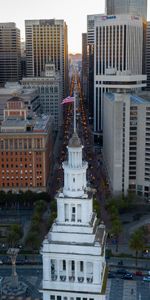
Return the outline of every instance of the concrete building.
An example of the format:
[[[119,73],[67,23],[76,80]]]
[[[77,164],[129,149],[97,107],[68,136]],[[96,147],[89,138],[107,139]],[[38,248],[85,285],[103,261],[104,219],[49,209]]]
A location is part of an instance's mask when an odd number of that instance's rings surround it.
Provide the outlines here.
[[[54,124],[55,130],[59,130],[58,129],[62,124],[62,105],[60,105],[63,98],[63,95],[61,78],[60,74],[57,72],[55,72],[55,64],[53,63],[47,63],[45,66],[45,72],[43,72],[42,76],[38,77],[27,77],[22,79],[21,83],[23,86],[25,90],[30,88],[34,89],[38,89],[39,93],[40,101],[40,105],[42,113],[47,114],[51,114],[54,118]]]
[[[56,196],[57,202],[57,217],[43,243],[41,253],[43,257],[43,287],[41,292],[43,293],[43,300],[105,300],[105,291],[103,291],[103,285],[106,271],[105,252],[106,233],[104,224],[98,225],[98,221],[96,215],[93,211],[93,196],[91,191],[87,187],[86,173],[88,166],[87,162],[82,160],[82,144],[76,132],[74,132],[68,144],[68,160],[63,162],[64,176],[64,186],[60,190]]]
[[[20,36],[20,30],[17,28],[15,23],[0,23],[0,86],[4,86],[5,82],[8,81],[17,81],[21,79],[21,57]]]
[[[50,61],[55,63],[55,69],[60,72],[62,84],[63,92],[63,96],[66,96],[68,92],[68,49],[67,30],[67,26],[64,20],[47,19],[49,20],[25,20],[26,46],[26,71],[27,77],[37,77],[41,76],[41,72],[43,72],[45,68],[45,64]]]
[[[138,77],[138,80],[136,76],[142,74],[143,40],[143,21],[141,17],[126,15],[115,15],[110,16],[102,15],[94,16],[95,36],[95,42],[94,65],[94,132],[98,133],[102,131],[103,127],[103,94],[104,92],[114,88],[122,89],[129,88],[130,83],[128,83],[128,79],[132,81],[131,85],[136,88],[137,79],[139,82],[137,88],[139,88],[140,80],[142,80],[142,77]],[[128,77],[132,74],[132,79]],[[147,78],[143,76],[143,81]],[[145,86],[144,84],[140,86]]]
[[[142,92],[138,94],[130,93],[106,93],[104,101],[104,131],[103,136],[104,142],[103,153],[104,159],[108,174],[111,188],[113,193],[116,194],[124,193],[126,195],[128,191],[132,191],[145,198],[150,198],[150,93]]]
[[[88,77],[88,70],[87,53],[87,33],[82,33],[82,89],[84,98],[87,100],[87,89],[88,85],[87,87]]]
[[[53,144],[52,139],[52,121],[50,116],[43,115],[38,118],[34,113],[32,116],[24,101],[21,97],[13,96],[7,102],[4,111],[4,119],[0,127],[0,189],[6,191],[6,192],[10,190],[13,192],[24,191],[29,189],[33,191],[47,191],[48,179],[51,168],[52,152],[52,148]]]
[[[107,0],[105,1],[106,9],[106,14],[109,15],[115,15],[124,14],[140,16],[146,20],[147,18],[147,0]]]
[[[147,90],[150,90],[150,21],[147,22],[146,37],[146,67],[147,83]]]
[[[41,113],[40,102],[39,92],[38,92],[37,88],[32,89],[24,89],[19,83],[13,82],[7,82],[4,88],[0,88],[0,125],[3,120],[4,110],[7,101],[14,96],[16,96],[21,97],[21,98],[24,102],[24,103],[28,110],[32,115],[33,111],[34,113],[39,114]]]

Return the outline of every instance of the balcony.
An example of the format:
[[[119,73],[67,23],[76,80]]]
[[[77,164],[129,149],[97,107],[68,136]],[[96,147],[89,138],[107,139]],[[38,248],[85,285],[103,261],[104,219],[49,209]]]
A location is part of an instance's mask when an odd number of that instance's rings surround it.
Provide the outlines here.
[[[84,281],[84,277],[78,277],[78,282],[82,283]]]
[[[87,277],[87,283],[92,283],[93,281],[93,276],[89,276],[91,277]]]
[[[56,281],[57,279],[57,275],[52,274],[51,279],[52,281]]]
[[[64,281],[62,282],[66,281],[66,276],[64,275],[60,275],[60,281]]]
[[[74,282],[75,280],[75,276],[69,276],[69,280],[70,282]]]

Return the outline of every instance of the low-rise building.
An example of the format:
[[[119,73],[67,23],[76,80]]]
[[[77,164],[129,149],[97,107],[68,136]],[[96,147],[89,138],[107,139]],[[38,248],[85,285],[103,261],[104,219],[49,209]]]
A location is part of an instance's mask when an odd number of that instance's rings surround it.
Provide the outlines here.
[[[0,88],[0,124],[3,120],[4,113],[4,109],[8,100],[12,98],[14,96],[21,97],[21,98],[24,102],[24,103],[28,110],[28,112],[31,111],[31,113],[34,112],[37,114],[38,114],[41,112],[40,103],[39,93],[37,88],[32,89],[23,89],[23,88],[19,83],[13,82],[7,82],[4,88]]]
[[[31,114],[23,99],[20,97],[14,96],[7,101],[4,111],[4,117],[0,129],[0,189],[6,191],[6,192],[10,190],[13,192],[24,191],[29,189],[33,191],[47,191],[48,179],[51,170],[53,141],[52,136],[52,119],[50,115],[46,115],[36,116],[35,113]]]

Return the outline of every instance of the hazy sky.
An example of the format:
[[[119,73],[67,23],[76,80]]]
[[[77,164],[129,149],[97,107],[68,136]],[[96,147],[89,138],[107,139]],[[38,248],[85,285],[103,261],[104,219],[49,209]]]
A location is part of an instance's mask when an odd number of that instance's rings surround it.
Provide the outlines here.
[[[82,32],[86,32],[87,14],[93,14],[104,13],[105,4],[105,0],[44,0],[40,1],[36,0],[4,0],[0,8],[0,22],[16,22],[17,26],[21,31],[21,36],[24,37],[24,19],[54,19],[52,18],[60,19],[64,19],[68,26],[68,36],[69,52],[75,53],[77,52],[81,52],[81,36]],[[149,4],[148,15],[148,20],[150,20],[150,6]],[[150,0],[147,1],[150,2]]]

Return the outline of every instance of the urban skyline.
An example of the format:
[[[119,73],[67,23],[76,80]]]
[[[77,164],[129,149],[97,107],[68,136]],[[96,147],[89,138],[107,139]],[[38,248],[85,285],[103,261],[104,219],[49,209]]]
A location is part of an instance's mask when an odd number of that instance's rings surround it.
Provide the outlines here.
[[[25,32],[25,20],[28,19],[64,19],[68,26],[68,39],[69,53],[74,53],[81,52],[82,44],[81,37],[82,33],[87,31],[87,15],[90,14],[105,13],[105,0],[99,1],[95,0],[91,2],[90,0],[86,1],[86,7],[83,1],[76,1],[73,8],[71,1],[67,0],[62,0],[64,1],[57,0],[53,3],[49,4],[48,0],[45,0],[41,7],[41,3],[35,3],[35,0],[29,1],[27,0],[22,10],[22,2],[15,0],[10,4],[8,0],[3,3],[0,13],[0,18],[1,22],[15,22],[17,27],[21,30],[21,36],[24,40]],[[147,20],[150,20],[150,1],[148,0]],[[19,11],[19,14],[16,12]],[[36,10],[34,9],[36,6]]]

